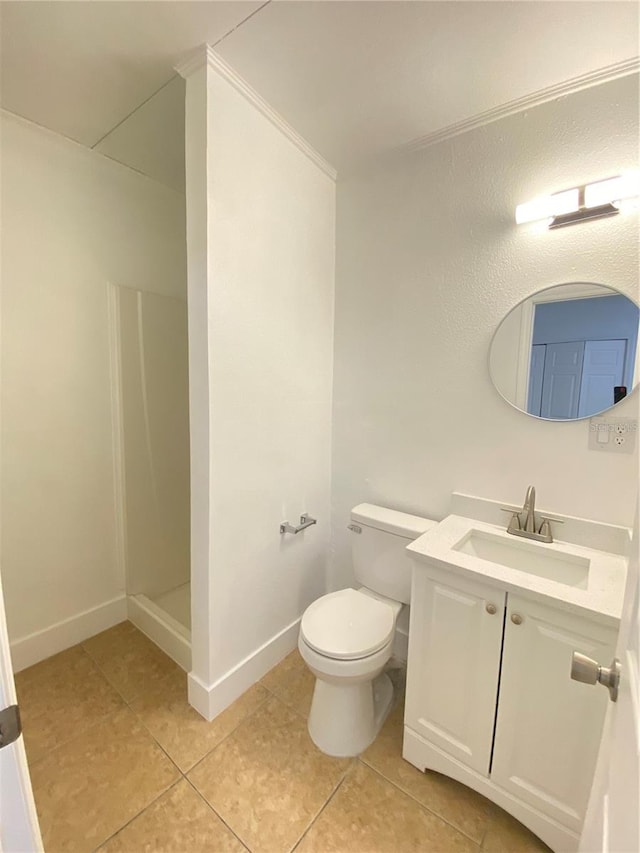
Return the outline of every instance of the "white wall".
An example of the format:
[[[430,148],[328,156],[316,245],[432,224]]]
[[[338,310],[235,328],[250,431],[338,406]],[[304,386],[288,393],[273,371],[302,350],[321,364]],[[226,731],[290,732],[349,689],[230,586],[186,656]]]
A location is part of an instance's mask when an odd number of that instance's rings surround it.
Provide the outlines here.
[[[107,603],[123,596],[124,578],[117,537],[113,444],[108,283],[166,294],[185,293],[184,199],[176,193],[85,148],[4,112],[2,116],[2,511],[2,574],[10,633],[17,667],[57,650],[56,644],[77,641],[78,631],[100,630],[100,621],[123,611],[110,609]],[[59,629],[47,630],[66,619],[72,621]],[[79,615],[95,608],[96,619]]]
[[[193,467],[210,472],[208,495],[197,494],[198,482],[192,488],[194,519],[192,523],[194,604],[193,621],[193,676],[207,688],[225,679],[243,660],[255,679],[284,653],[297,639],[297,621],[308,604],[326,589],[325,567],[330,525],[330,456],[335,220],[335,184],[292,141],[243,95],[212,68],[198,70],[187,81],[187,195],[189,259],[190,321],[198,322],[191,305],[207,306],[207,330],[200,325],[190,358],[193,411],[208,393],[209,440],[199,461],[192,431]],[[281,537],[278,528],[283,519],[295,523],[305,511],[318,518],[318,524],[297,537]],[[233,697],[231,687],[207,709],[195,704],[208,715]],[[202,269],[203,215],[207,223],[207,270]],[[197,195],[206,170],[207,200]],[[200,346],[207,335],[207,364],[203,364]],[[208,513],[208,531],[198,527],[198,518]],[[206,624],[210,628],[206,649],[203,645]],[[206,120],[201,118],[206,99]]]
[[[526,390],[519,387],[518,378],[523,371],[519,370],[521,366],[523,329],[522,331],[523,305],[519,305],[509,312],[500,325],[500,332],[493,337],[490,346],[489,368],[492,380],[496,388],[506,399],[521,408],[526,408]],[[526,377],[528,386],[528,372],[531,348],[530,339],[525,357],[527,364]]]
[[[540,508],[631,525],[637,485],[637,457],[587,451],[588,423],[549,423],[527,417],[505,404],[491,384],[486,363],[493,330],[514,304],[540,288],[568,281],[601,282],[638,299],[638,212],[549,232],[539,227],[515,226],[515,205],[537,196],[638,167],[638,75],[568,96],[415,153],[374,172],[338,183],[333,468],[333,517],[335,550],[330,583],[336,587],[351,582],[346,523],[351,506],[367,500],[440,519],[447,513],[450,494],[455,490],[519,504],[529,483],[536,484]],[[637,416],[638,392],[615,409],[618,415]]]

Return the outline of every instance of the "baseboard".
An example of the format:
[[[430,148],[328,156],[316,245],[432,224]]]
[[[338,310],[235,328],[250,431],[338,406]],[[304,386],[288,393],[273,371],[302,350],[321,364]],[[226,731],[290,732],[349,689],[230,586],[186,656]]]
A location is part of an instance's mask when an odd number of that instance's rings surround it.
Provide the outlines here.
[[[16,640],[10,643],[12,663],[14,672],[18,672],[51,656],[83,641],[127,619],[127,609],[126,596],[122,595],[103,604],[80,613],[42,630]]]
[[[189,702],[206,720],[212,720],[262,677],[296,647],[298,638],[300,619],[298,618],[251,654],[211,685],[204,684],[194,673],[190,673],[188,680]]]
[[[191,669],[191,634],[186,628],[159,607],[145,595],[127,596],[127,611],[130,621],[181,667],[187,672]]]

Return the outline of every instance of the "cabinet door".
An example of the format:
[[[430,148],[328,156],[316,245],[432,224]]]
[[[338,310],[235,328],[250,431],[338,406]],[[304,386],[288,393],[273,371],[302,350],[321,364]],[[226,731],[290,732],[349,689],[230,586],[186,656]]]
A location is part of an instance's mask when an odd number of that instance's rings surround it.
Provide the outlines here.
[[[573,830],[580,832],[593,775],[608,698],[606,690],[570,680],[571,657],[574,650],[608,664],[615,648],[616,631],[579,616],[509,594],[493,759],[491,777],[494,782]]]
[[[424,738],[479,772],[488,775],[495,715],[505,600],[505,593],[481,583],[447,575],[440,580],[428,575],[428,568],[415,568],[413,577],[405,724]]]

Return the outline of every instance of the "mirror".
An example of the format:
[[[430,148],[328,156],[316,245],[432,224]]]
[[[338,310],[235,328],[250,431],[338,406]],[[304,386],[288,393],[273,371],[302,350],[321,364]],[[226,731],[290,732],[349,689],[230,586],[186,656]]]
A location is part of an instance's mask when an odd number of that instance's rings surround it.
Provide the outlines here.
[[[640,378],[638,335],[640,309],[632,300],[615,290],[598,284],[570,283],[545,289],[524,300],[508,313],[495,332],[490,348],[489,365],[492,382],[505,400],[523,412],[546,420],[574,420],[591,417],[609,409],[632,391]]]

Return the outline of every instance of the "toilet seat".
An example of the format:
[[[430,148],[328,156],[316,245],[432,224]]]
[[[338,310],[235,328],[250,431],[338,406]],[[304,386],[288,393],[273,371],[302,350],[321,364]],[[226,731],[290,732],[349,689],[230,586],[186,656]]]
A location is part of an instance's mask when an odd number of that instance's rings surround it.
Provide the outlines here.
[[[304,613],[301,623],[301,636],[305,643],[319,654],[338,660],[354,660],[373,655],[392,641],[395,627],[396,613],[392,607],[379,599],[350,588],[325,595],[311,604]]]

